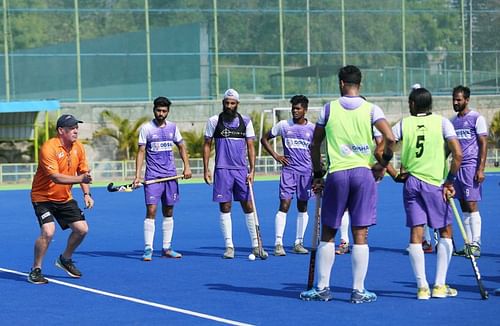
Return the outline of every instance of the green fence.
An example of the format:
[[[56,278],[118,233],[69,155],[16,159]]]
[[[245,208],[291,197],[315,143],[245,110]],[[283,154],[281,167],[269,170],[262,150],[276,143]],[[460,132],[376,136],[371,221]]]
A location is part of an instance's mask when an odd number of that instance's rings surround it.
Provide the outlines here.
[[[234,87],[242,93],[264,98],[286,98],[298,92],[314,96],[329,96],[337,93],[336,72],[341,65],[352,64],[360,66],[365,75],[363,86],[365,95],[405,95],[412,83],[421,83],[435,94],[448,94],[454,85],[465,84],[471,87],[474,94],[499,93],[499,52],[498,31],[500,27],[498,2],[483,0],[420,0],[348,0],[331,1],[317,0],[192,0],[176,1],[154,0],[72,0],[2,0],[0,21],[3,31],[0,36],[0,99],[8,101],[56,98],[66,102],[117,101],[149,100],[158,95],[167,95],[175,99],[215,99],[228,87]]]

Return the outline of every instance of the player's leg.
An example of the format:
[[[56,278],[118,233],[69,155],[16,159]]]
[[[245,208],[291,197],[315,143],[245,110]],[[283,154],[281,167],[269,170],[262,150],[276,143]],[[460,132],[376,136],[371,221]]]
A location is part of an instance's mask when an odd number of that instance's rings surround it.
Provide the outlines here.
[[[336,250],[336,254],[345,254],[350,252],[350,248],[349,231],[349,218],[350,220],[349,214],[347,209],[343,214],[342,218],[342,222],[340,228],[340,243]]]
[[[467,203],[470,213],[470,221],[471,237],[469,238],[471,242],[470,250],[473,255],[478,258],[480,257],[481,235],[482,219],[478,207],[477,201],[468,201]]]
[[[312,179],[310,175],[304,175],[296,174],[295,177],[296,181],[297,207],[298,212],[296,226],[296,236],[293,249],[294,253],[301,254],[307,254],[310,252],[303,246],[304,240],[304,236],[308,223],[309,218],[307,210],[307,205],[312,193],[311,187],[312,183]]]
[[[163,239],[162,248],[162,257],[171,258],[181,258],[182,256],[180,253],[175,251],[172,247],[172,240],[174,228],[174,204],[176,204],[179,199],[179,191],[178,184],[176,180],[174,180],[165,182],[165,189],[164,193],[162,197],[162,211],[163,215],[162,226]]]
[[[300,295],[300,299],[308,301],[312,300],[317,301],[328,301],[333,298],[330,289],[330,276],[335,260],[335,245],[334,240],[337,229],[330,227],[326,224],[322,224],[321,231],[321,239],[316,252],[316,264],[315,268],[316,276],[316,286],[309,290],[303,291]]]
[[[38,220],[40,228],[40,234],[35,241],[34,248],[34,259],[32,267],[28,277],[28,282],[35,284],[45,284],[49,281],[42,275],[42,267],[43,259],[46,253],[55,233],[55,228],[54,217],[50,211],[50,207],[46,207],[47,203],[32,203]]]
[[[72,256],[77,247],[81,244],[88,232],[88,226],[83,213],[75,200],[71,200],[66,203],[60,204],[56,204],[56,210],[54,211],[54,215],[61,228],[64,230],[70,228],[71,232],[68,238],[65,250],[63,252],[56,261],[56,266],[64,270],[70,277],[78,278],[82,276],[82,274],[73,263]]]
[[[252,249],[252,253],[257,256],[261,255],[266,257],[268,256],[267,252],[263,250],[261,254],[259,251],[259,235],[257,231],[254,214],[257,214],[256,209],[252,204],[252,201],[250,195],[249,186],[247,183],[247,170],[234,170],[232,171],[234,178],[234,188],[233,195],[236,201],[240,201],[241,206],[245,215],[245,219],[251,242]],[[256,198],[253,200],[256,201]]]
[[[412,176],[410,176],[405,183],[403,187],[403,199],[406,216],[406,226],[410,228],[410,235],[408,251],[409,253],[409,258],[413,273],[415,277],[417,285],[417,299],[426,300],[430,298],[430,289],[426,277],[424,252],[422,247],[423,231],[423,225],[428,224],[427,215],[425,210],[426,204],[421,193],[423,182]]]
[[[283,245],[283,237],[285,229],[286,223],[287,213],[289,209],[291,202],[291,198],[280,198],[280,206],[278,211],[275,217],[275,245],[274,256],[285,256],[286,254]],[[283,195],[282,191],[280,191],[280,197]]]
[[[150,261],[152,260],[155,229],[155,218],[157,210],[157,204],[146,204],[146,216],[144,220],[143,226],[144,238],[144,252],[142,258],[145,261]]]
[[[213,201],[219,203],[219,219],[221,231],[224,239],[225,249],[223,256],[224,259],[230,259],[234,258],[234,247],[232,235],[232,220],[231,216],[232,200],[233,199],[232,192],[234,180],[228,169],[215,169],[214,175],[213,192]]]
[[[446,278],[449,265],[453,253],[452,232],[452,226],[453,216],[451,206],[446,202],[444,202],[442,196],[443,192],[443,188],[427,184],[423,184],[421,190],[422,198],[424,198],[426,203],[425,209],[428,217],[428,226],[439,229],[440,237],[437,248],[436,274],[434,285],[432,292],[432,297],[443,298],[457,295],[457,291],[449,287],[446,283]]]
[[[315,262],[316,282],[316,286],[309,290],[305,291],[300,294],[300,298],[304,300],[313,300],[326,301],[331,300],[332,296],[330,290],[330,279],[331,273],[335,260],[335,237],[337,230],[341,223],[341,218],[346,208],[349,192],[347,191],[339,191],[339,189],[348,189],[345,170],[329,174],[326,179],[322,197],[321,214],[321,238],[317,249]]]
[[[309,218],[307,211],[307,201],[297,199],[297,207],[298,211],[296,227],[296,239],[295,239],[293,251],[298,254],[307,254],[310,252],[303,246],[303,241]]]
[[[430,298],[430,292],[429,285],[426,278],[425,265],[425,261],[424,252],[422,247],[423,229],[423,225],[416,225],[410,228],[410,243],[408,248],[409,254],[410,263],[416,280],[417,286],[417,299],[422,300],[426,300]]]
[[[440,239],[438,245],[437,255],[436,270],[436,276],[432,293],[433,297],[443,298],[457,295],[457,291],[446,284],[446,278],[448,269],[452,255],[453,250],[453,246],[451,238],[452,236],[452,227],[450,223],[449,225],[443,228],[439,229],[440,235]]]
[[[159,202],[164,195],[165,187],[163,183],[155,183],[144,186],[144,191],[146,210],[146,214],[143,225],[144,239],[144,252],[142,258],[145,261],[151,261],[152,259],[154,247],[155,225],[155,219],[157,212],[157,206]]]
[[[351,295],[351,303],[369,303],[377,300],[376,294],[367,290],[364,283],[367,273],[369,261],[368,228],[370,226],[376,224],[376,210],[377,188],[371,170],[363,168],[349,169],[349,183],[348,187],[350,194],[348,202],[348,208],[350,216],[354,244],[352,248],[352,254],[351,258],[352,264],[353,289]]]

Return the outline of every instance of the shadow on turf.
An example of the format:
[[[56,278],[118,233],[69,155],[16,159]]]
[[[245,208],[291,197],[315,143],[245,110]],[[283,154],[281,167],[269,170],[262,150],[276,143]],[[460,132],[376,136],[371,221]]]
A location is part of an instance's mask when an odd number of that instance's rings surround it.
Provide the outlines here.
[[[301,292],[305,290],[305,284],[295,284],[291,283],[287,284],[282,284],[286,286],[282,289],[274,289],[259,287],[254,287],[234,286],[229,284],[217,283],[211,284],[204,284],[210,290],[241,293],[247,293],[255,295],[263,296],[278,297],[283,297],[293,299],[300,300],[299,296]],[[338,287],[334,287],[332,291],[334,295],[333,301],[343,301],[348,302],[348,299],[340,299],[337,297],[335,297],[335,293],[341,293],[350,294],[352,289]],[[346,297],[343,294],[342,297]]]

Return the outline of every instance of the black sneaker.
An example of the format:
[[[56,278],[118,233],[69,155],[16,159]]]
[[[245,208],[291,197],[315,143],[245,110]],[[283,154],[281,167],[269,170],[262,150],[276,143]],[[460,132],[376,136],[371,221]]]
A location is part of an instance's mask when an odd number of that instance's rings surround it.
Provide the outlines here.
[[[48,281],[43,275],[40,268],[34,268],[33,270],[32,268],[28,276],[28,282],[29,282],[33,284],[46,284],[49,282]]]
[[[63,255],[60,255],[56,261],[55,265],[60,268],[64,270],[68,275],[74,278],[79,278],[83,275],[82,274],[73,263],[72,259],[66,259],[61,256]]]

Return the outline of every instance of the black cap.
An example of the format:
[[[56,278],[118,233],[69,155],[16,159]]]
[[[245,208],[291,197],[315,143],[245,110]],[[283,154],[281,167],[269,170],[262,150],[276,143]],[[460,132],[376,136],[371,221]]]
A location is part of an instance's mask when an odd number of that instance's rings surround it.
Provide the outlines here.
[[[72,127],[78,124],[79,123],[83,123],[83,121],[81,121],[75,118],[73,115],[69,114],[64,114],[58,118],[56,128],[63,127]]]

